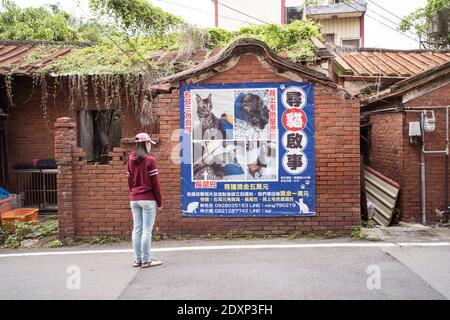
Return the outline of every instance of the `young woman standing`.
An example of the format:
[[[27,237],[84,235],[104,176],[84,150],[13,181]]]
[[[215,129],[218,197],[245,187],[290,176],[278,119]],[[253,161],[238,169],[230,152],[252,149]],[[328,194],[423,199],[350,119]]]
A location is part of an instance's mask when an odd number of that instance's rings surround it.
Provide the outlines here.
[[[157,209],[162,210],[162,199],[158,170],[156,166],[156,159],[150,155],[151,145],[156,143],[145,133],[140,133],[135,136],[136,146],[136,151],[129,156],[127,168],[128,181],[130,192],[130,205],[133,217],[133,227],[132,238],[135,260],[132,267],[139,267],[146,268],[161,265],[161,261],[151,259],[151,246],[153,225],[156,217]]]

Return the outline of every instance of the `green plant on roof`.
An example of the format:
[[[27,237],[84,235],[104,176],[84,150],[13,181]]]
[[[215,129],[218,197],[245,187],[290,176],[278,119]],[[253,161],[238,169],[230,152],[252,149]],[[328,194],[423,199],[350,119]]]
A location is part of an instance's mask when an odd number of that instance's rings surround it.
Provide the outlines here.
[[[163,65],[154,64],[150,58],[151,53],[157,51],[176,51],[179,56],[189,56],[197,50],[224,47],[239,38],[249,37],[261,40],[274,50],[283,54],[294,61],[313,60],[315,55],[314,47],[310,39],[314,37],[322,39],[319,29],[319,24],[310,20],[296,21],[287,25],[265,25],[245,27],[234,33],[223,29],[203,29],[186,23],[180,18],[155,7],[148,0],[89,0],[89,6],[95,17],[87,21],[63,11],[56,5],[48,7],[28,8],[23,9],[14,4],[13,0],[4,0],[4,12],[0,19],[0,34],[4,39],[31,40],[96,41],[95,45],[84,47],[64,43],[47,46],[36,46],[24,60],[14,65],[11,71],[5,77],[6,94],[11,106],[14,107],[12,82],[15,71],[41,60],[51,54],[51,50],[70,47],[72,52],[44,67],[33,71],[33,80],[32,89],[40,86],[42,114],[48,125],[48,103],[55,103],[57,86],[64,81],[69,87],[69,99],[70,106],[86,107],[87,95],[94,94],[97,108],[101,106],[122,108],[123,94],[126,98],[126,107],[132,108],[138,115],[142,107],[143,88],[169,74],[174,72],[176,59],[171,59]],[[190,68],[196,64],[188,59],[184,63],[184,68]],[[49,24],[53,32],[35,31],[42,27],[44,31]],[[24,32],[33,29],[36,33]],[[52,74],[53,78],[48,78],[48,74]]]

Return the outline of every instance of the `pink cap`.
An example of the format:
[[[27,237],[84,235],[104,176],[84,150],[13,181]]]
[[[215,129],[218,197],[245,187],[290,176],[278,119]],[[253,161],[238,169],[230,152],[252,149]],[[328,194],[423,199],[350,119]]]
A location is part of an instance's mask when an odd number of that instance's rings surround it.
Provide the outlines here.
[[[138,142],[149,142],[153,144],[155,144],[157,143],[153,141],[147,133],[138,133],[135,137],[135,141]]]

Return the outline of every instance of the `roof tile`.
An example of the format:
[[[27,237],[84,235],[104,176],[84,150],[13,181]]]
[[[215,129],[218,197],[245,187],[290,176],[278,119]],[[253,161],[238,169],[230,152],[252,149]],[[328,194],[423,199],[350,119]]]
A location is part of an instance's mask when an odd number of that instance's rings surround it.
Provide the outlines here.
[[[407,51],[403,50],[367,49],[357,49],[353,52],[336,52],[340,59],[335,59],[335,62],[340,65],[342,60],[346,63],[340,67],[345,71],[341,76],[348,76],[349,68],[352,72],[352,77],[377,77],[375,76],[387,77],[406,78],[438,66],[450,61],[450,51],[422,50],[411,50]]]

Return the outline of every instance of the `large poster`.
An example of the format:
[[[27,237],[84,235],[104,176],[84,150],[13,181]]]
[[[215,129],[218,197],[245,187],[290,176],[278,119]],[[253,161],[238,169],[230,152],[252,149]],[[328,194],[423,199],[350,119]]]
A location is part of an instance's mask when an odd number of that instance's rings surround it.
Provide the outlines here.
[[[180,91],[181,121],[181,173],[182,215],[190,216],[314,216],[316,211],[315,204],[314,91],[313,83],[241,83],[239,84],[210,84],[184,85]]]

